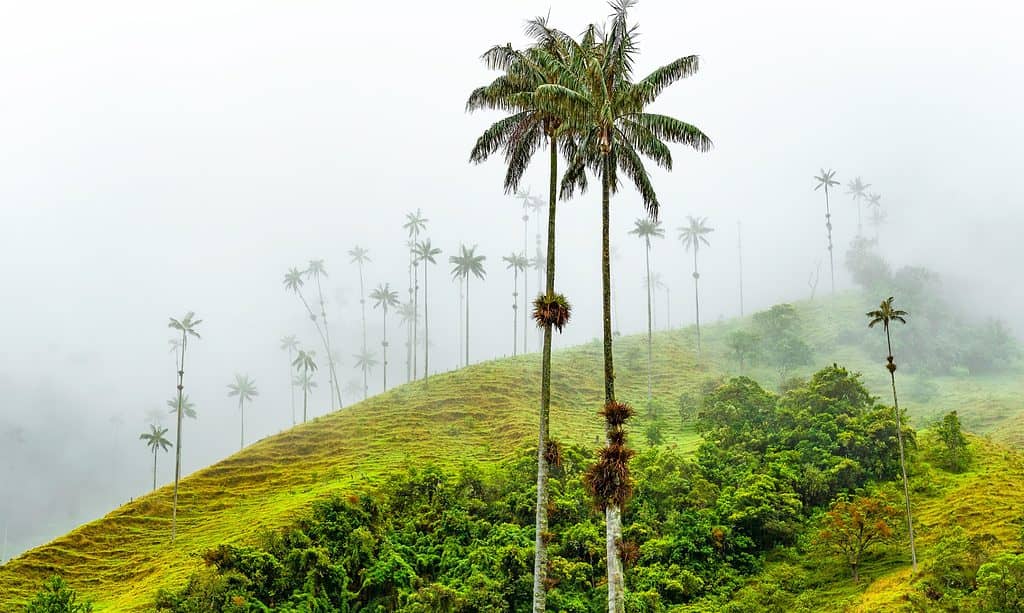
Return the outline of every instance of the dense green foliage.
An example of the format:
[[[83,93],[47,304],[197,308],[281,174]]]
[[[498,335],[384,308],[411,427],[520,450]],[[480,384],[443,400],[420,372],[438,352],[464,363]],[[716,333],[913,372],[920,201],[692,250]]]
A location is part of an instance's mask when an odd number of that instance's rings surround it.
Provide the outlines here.
[[[632,460],[633,494],[625,515],[622,552],[627,567],[628,611],[660,611],[673,604],[726,596],[758,569],[767,550],[796,543],[801,534],[817,525],[814,514],[837,496],[895,476],[898,470],[893,411],[875,404],[855,375],[835,365],[818,372],[807,383],[780,396],[764,390],[751,380],[737,377],[705,396],[700,421],[705,440],[694,458],[670,447],[642,451]],[[525,454],[517,461],[492,470],[468,463],[455,473],[433,468],[415,469],[393,478],[376,493],[316,503],[310,516],[282,533],[267,534],[257,546],[223,545],[205,554],[206,567],[180,592],[159,594],[158,609],[168,611],[521,611],[530,609],[533,546],[533,455]],[[603,519],[585,492],[583,476],[591,459],[583,449],[566,448],[552,471],[549,535],[549,609],[556,611],[594,611],[605,599]]]
[[[93,610],[92,603],[79,601],[76,591],[69,587],[61,577],[55,576],[45,582],[41,590],[25,607],[25,613],[89,613]]]

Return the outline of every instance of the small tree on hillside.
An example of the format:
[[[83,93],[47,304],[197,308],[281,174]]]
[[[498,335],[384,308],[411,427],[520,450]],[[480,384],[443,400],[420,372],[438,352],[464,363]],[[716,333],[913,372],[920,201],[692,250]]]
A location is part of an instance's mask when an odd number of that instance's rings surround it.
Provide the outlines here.
[[[935,431],[942,443],[940,454],[944,468],[953,472],[959,473],[966,469],[969,462],[969,455],[968,442],[962,430],[961,424],[956,411],[950,411],[935,427]]]
[[[60,576],[55,576],[45,582],[42,589],[25,607],[25,613],[91,613],[93,609],[91,602],[80,602],[76,592],[68,586]]]
[[[872,545],[890,540],[894,534],[894,527],[900,518],[900,511],[882,500],[868,497],[859,497],[852,500],[841,499],[834,502],[829,511],[824,515],[822,529],[818,535],[818,542],[834,552],[850,566],[852,577],[855,582],[859,581],[859,567],[865,553]]]
[[[739,374],[743,376],[746,365],[750,363],[758,354],[760,349],[759,345],[760,339],[757,334],[749,331],[741,330],[736,330],[730,334],[727,340],[727,345],[737,360],[739,368]]]

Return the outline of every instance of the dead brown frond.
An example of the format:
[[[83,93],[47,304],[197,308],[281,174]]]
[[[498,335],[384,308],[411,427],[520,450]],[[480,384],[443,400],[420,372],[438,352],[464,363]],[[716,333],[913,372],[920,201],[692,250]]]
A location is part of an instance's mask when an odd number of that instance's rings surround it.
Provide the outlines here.
[[[600,449],[598,461],[590,467],[584,476],[584,483],[596,506],[602,510],[614,505],[621,508],[631,498],[633,485],[630,475],[628,463],[634,452],[623,445],[613,445]]]
[[[625,403],[614,401],[606,404],[599,413],[605,418],[607,425],[613,428],[621,427],[628,419],[634,415],[634,411],[632,407]]]
[[[546,443],[544,456],[549,467],[561,468],[562,464],[562,452],[560,443],[556,440],[552,439],[548,439]]]
[[[571,306],[563,294],[554,294],[549,300],[546,295],[541,294],[534,300],[534,306],[533,317],[539,327],[544,327],[550,325],[561,332],[570,319],[571,311]]]

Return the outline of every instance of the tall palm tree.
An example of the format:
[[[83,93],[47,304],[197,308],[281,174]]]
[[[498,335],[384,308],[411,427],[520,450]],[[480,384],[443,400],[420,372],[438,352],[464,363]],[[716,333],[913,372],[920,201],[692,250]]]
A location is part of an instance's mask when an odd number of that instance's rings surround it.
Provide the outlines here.
[[[387,369],[388,365],[387,356],[387,315],[388,309],[399,305],[398,295],[396,291],[390,289],[390,285],[386,283],[379,285],[377,288],[371,291],[370,297],[374,302],[374,308],[382,309],[383,313],[383,336],[382,345],[383,361],[382,365],[383,373],[383,391],[387,391]]]
[[[530,261],[522,254],[514,252],[509,255],[502,257],[507,269],[513,270],[514,274],[512,295],[513,299],[513,356],[516,356],[518,352],[518,318],[519,306],[518,279],[520,271],[525,271]],[[525,351],[525,336],[524,338],[524,353]]]
[[[365,306],[366,302],[364,279],[364,264],[371,261],[367,249],[361,247],[357,245],[347,252],[351,258],[350,263],[354,263],[358,266],[360,286],[360,302],[362,333],[362,343],[361,350],[364,355],[367,351],[366,314]],[[363,391],[364,401],[368,396],[368,384],[367,371],[363,370]]]
[[[876,193],[872,193],[867,196],[867,205],[871,212],[871,216],[870,220],[875,232],[874,241],[877,243],[879,236],[879,229],[885,219],[885,215],[881,209],[881,202],[880,204],[881,195]]]
[[[428,272],[429,264],[436,264],[435,257],[441,253],[441,249],[433,247],[429,238],[417,243],[414,249],[414,254],[418,263],[423,262],[424,299],[423,308],[424,330],[425,334],[424,341],[424,362],[423,377],[425,381],[429,375],[429,325],[428,290]]]
[[[828,248],[830,260],[831,286],[833,295],[835,290],[834,275],[834,265],[831,216],[828,196],[829,188],[840,183],[834,179],[836,172],[833,170],[820,169],[820,175],[813,177],[818,182],[815,186],[815,192],[819,189],[824,188],[826,208],[826,225],[828,241]]]
[[[917,573],[917,561],[908,481],[904,453],[904,446],[900,412],[895,381],[896,366],[892,350],[891,335],[891,326],[895,321],[906,325],[906,320],[909,315],[906,311],[897,309],[893,304],[894,298],[889,297],[880,303],[879,308],[865,313],[869,320],[869,329],[881,322],[886,335],[888,353],[886,367],[890,375],[894,404],[899,454],[905,500],[905,504],[912,562],[912,572]]]
[[[535,96],[541,109],[556,115],[578,140],[562,182],[562,193],[567,196],[586,187],[585,172],[590,169],[600,178],[602,197],[602,294],[604,350],[605,410],[616,409],[612,352],[610,246],[610,197],[620,186],[619,171],[636,187],[650,216],[656,219],[660,204],[640,156],[648,157],[669,170],[673,162],[666,141],[681,143],[703,152],[711,148],[711,140],[696,127],[669,116],[648,113],[644,110],[671,84],[696,72],[699,64],[697,55],[678,58],[638,81],[633,80],[633,65],[637,51],[634,28],[627,23],[627,12],[634,0],[614,0],[612,20],[607,28],[588,27],[579,43],[569,40],[571,61],[566,77],[557,84],[545,84],[537,88]],[[621,508],[624,496],[603,497],[600,502],[606,513],[606,544],[609,612],[618,613],[624,610],[624,581],[618,544],[621,540]],[[612,454],[624,444],[621,426],[613,426],[606,416],[607,452]],[[627,469],[628,454],[623,451],[616,466],[623,474]]]
[[[294,359],[294,352],[298,349],[299,344],[295,335],[281,337],[280,346],[280,350],[288,352],[289,365]],[[292,412],[292,425],[294,426],[296,422],[295,409],[295,386],[290,383],[291,408]],[[291,381],[291,376],[289,376],[289,380]]]
[[[328,359],[330,396],[336,398],[338,409],[343,406],[338,378],[336,373],[334,353],[332,349],[330,334],[321,282],[321,277],[328,277],[324,264],[324,259],[310,261],[304,274],[308,277],[312,277],[316,283],[320,307],[320,314],[323,324],[325,349]]]
[[[180,411],[185,417],[193,420],[197,419],[197,414],[194,403],[190,399],[189,395],[187,393],[181,398],[180,403],[177,397],[173,397],[167,401],[167,405],[170,409],[169,414],[177,414],[179,411],[179,403],[181,408]]]
[[[531,210],[536,210],[534,203],[536,197],[531,194],[529,188],[525,190],[516,190],[515,197],[521,200],[523,212],[521,219],[523,223],[523,254],[527,253],[528,249],[528,225]],[[524,318],[522,331],[523,335],[523,353],[528,352],[527,346],[528,338],[528,326],[525,318]],[[523,283],[523,294],[524,298],[528,297],[528,275],[524,274]]]
[[[325,333],[326,321],[324,322],[325,326],[321,327],[317,315],[311,308],[302,291],[305,282],[304,277],[309,274],[315,275],[317,279],[319,288],[319,276],[318,272],[314,273],[308,267],[306,271],[301,271],[293,266],[285,275],[283,282],[286,290],[293,291],[300,300],[306,311],[321,341],[323,347],[330,357],[332,354],[329,348],[330,343]],[[332,383],[329,395],[332,403],[335,391],[333,385],[333,375],[331,375]],[[323,263],[320,261],[310,261],[311,268],[317,262]],[[339,392],[338,401],[341,405]]]
[[[651,306],[651,319],[653,323],[653,327],[657,329],[657,294],[659,290],[665,290],[667,294],[669,289],[664,282],[661,274],[652,270],[649,279],[644,279],[644,287],[649,290],[652,297]],[[670,298],[667,296],[667,309],[670,310]],[[670,327],[670,317],[668,317],[669,321],[666,327]]]
[[[291,365],[298,371],[298,384],[303,390],[303,423],[307,421],[308,394],[311,388],[315,386],[311,378],[311,373],[316,371],[318,367],[315,361],[315,352],[311,350],[300,350]]]
[[[408,233],[408,242],[410,253],[410,267],[411,277],[409,301],[413,306],[412,324],[410,337],[411,341],[407,367],[407,381],[413,379],[417,370],[418,320],[419,260],[416,256],[416,244],[420,234],[426,227],[428,220],[423,215],[421,209],[417,209],[414,213],[406,213],[406,222],[403,227]]]
[[[179,485],[181,469],[181,456],[183,409],[183,381],[185,357],[189,338],[201,339],[196,329],[202,320],[196,320],[194,312],[190,311],[181,320],[169,318],[168,327],[181,333],[181,345],[180,360],[178,364],[177,402],[177,431],[175,443],[175,479],[172,512],[172,532],[171,539],[173,544],[176,536],[176,517]]]
[[[358,354],[354,354],[355,362],[355,366],[361,370],[363,375],[364,385],[365,388],[365,382],[368,378],[368,373],[379,363],[372,352],[365,351]]]
[[[252,401],[259,393],[253,380],[247,375],[235,374],[235,381],[227,386],[229,389],[228,397],[238,396],[239,404],[241,427],[240,449],[244,449],[244,403]]]
[[[416,320],[416,309],[414,304],[411,300],[400,304],[396,310],[399,317],[399,323],[407,329],[407,340],[411,343],[413,336],[413,330]]]
[[[688,225],[678,227],[679,238],[687,250],[693,250],[694,266],[692,276],[694,280],[695,298],[695,311],[698,357],[701,357],[701,341],[699,303],[699,289],[698,254],[701,243],[709,247],[707,235],[715,230],[706,226],[707,218],[696,218],[688,216]]]
[[[306,420],[306,408],[307,404],[306,399],[313,389],[319,386],[313,378],[312,372],[296,374],[293,378],[292,384],[303,391],[303,407],[304,409],[303,424]]]
[[[858,176],[847,184],[847,192],[857,204],[858,218],[858,223],[857,236],[860,237],[862,233],[861,201],[867,198],[867,189],[872,186],[863,182],[860,176]]]
[[[477,245],[467,248],[463,243],[459,248],[459,255],[449,257],[449,262],[453,265],[451,273],[453,277],[462,279],[465,289],[465,362],[468,367],[469,361],[470,315],[470,279],[471,275],[484,280],[486,272],[483,265],[486,256],[475,254]]]
[[[653,291],[650,264],[651,238],[664,238],[664,230],[660,221],[647,218],[641,218],[634,221],[634,229],[629,232],[643,240],[645,245],[645,254],[647,297],[647,312],[648,326],[647,343],[648,347],[647,366],[647,389],[648,415],[654,418],[652,396],[652,300]]]
[[[144,440],[153,453],[153,485],[152,489],[156,490],[157,474],[157,457],[158,451],[166,451],[171,447],[171,443],[165,437],[169,429],[155,425],[150,425],[150,432],[145,432],[139,436],[140,440]]]

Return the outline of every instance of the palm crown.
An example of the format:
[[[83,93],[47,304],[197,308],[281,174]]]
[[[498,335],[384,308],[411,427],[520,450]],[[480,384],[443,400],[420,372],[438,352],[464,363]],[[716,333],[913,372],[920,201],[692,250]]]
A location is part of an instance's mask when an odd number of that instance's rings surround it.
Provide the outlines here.
[[[372,352],[366,351],[360,352],[362,353],[352,355],[356,361],[355,363],[356,367],[363,371],[369,371],[379,363]],[[362,386],[358,389],[362,391]]]
[[[682,226],[678,228],[679,238],[687,250],[699,251],[700,243],[709,246],[708,234],[714,231],[714,228],[706,226],[707,218],[696,218],[688,216],[688,225]]]
[[[467,247],[461,244],[459,255],[449,257],[449,261],[453,266],[451,271],[453,278],[464,277],[468,278],[470,273],[480,279],[484,279],[486,272],[482,263],[486,260],[486,256],[480,255],[476,255],[475,251],[478,246]]]
[[[868,206],[877,211],[881,207],[880,198],[882,196],[876,193],[871,193],[866,196],[867,200],[867,206]]]
[[[426,226],[426,224],[429,220],[423,217],[421,209],[418,209],[414,212],[406,213],[406,222],[403,224],[403,228],[406,229],[410,238],[416,238],[419,234]]]
[[[315,351],[311,350],[300,350],[291,365],[298,370],[307,371],[316,371],[318,367],[315,361]]]
[[[649,247],[651,238],[664,238],[664,230],[660,221],[645,218],[641,218],[634,221],[634,228],[628,232],[644,240],[646,245]]]
[[[194,404],[190,400],[189,396],[186,393],[181,400],[181,408],[184,416],[193,419],[197,419],[197,412],[195,411]],[[173,397],[166,402],[166,404],[171,410],[167,412],[172,414],[176,413],[178,409],[178,401],[177,397]]]
[[[422,261],[436,264],[435,256],[440,254],[441,250],[432,246],[430,238],[416,242],[413,247],[413,253],[416,260],[418,262]]]
[[[368,250],[357,245],[348,251],[348,255],[350,256],[350,263],[361,264],[371,261]]]
[[[229,389],[228,397],[238,396],[241,402],[249,402],[255,397],[259,395],[254,382],[248,375],[235,374],[235,381],[227,386]]]
[[[202,321],[194,319],[195,313],[190,311],[180,320],[169,318],[168,327],[182,332],[184,336],[192,336],[196,338],[201,338],[199,334],[195,329]]]
[[[293,335],[281,337],[280,344],[280,349],[284,351],[293,351],[298,349],[299,344],[297,338]]]
[[[304,271],[305,275],[316,278],[321,276],[326,278],[328,276],[326,270],[323,259],[319,259],[317,260],[310,260],[307,269]]]
[[[890,297],[882,301],[878,309],[865,313],[869,320],[869,328],[873,327],[881,322],[886,331],[892,322],[899,322],[905,324],[909,313],[895,308],[893,304],[894,298]]]
[[[830,169],[830,170],[821,169],[819,175],[813,178],[818,182],[814,189],[817,190],[823,187],[827,190],[831,187],[840,184],[834,178],[836,171]]]
[[[302,271],[292,266],[285,275],[283,282],[287,290],[298,292],[304,284]]]
[[[155,453],[159,450],[167,451],[171,447],[171,443],[165,437],[169,429],[154,425],[150,425],[150,432],[142,433],[139,438],[145,441],[147,446]]]
[[[523,271],[530,265],[530,260],[521,253],[513,252],[512,254],[502,257],[502,259],[506,264],[506,268],[510,270]]]
[[[853,199],[858,201],[867,196],[866,191],[871,185],[863,183],[862,179],[858,176],[847,184],[847,193],[851,195]]]
[[[374,307],[385,309],[399,305],[398,295],[397,291],[391,290],[388,282],[380,285],[370,293],[370,297],[374,302]]]

